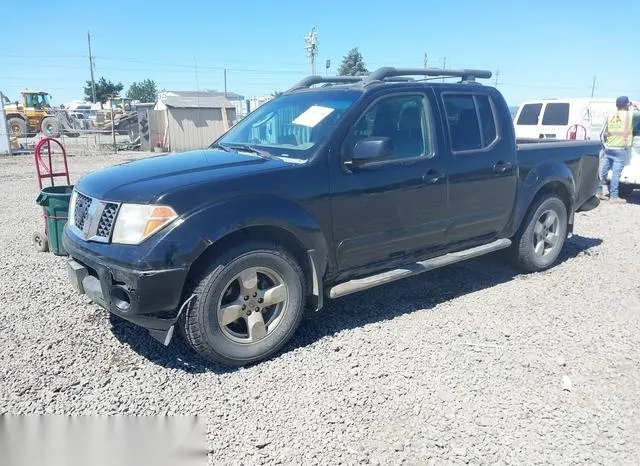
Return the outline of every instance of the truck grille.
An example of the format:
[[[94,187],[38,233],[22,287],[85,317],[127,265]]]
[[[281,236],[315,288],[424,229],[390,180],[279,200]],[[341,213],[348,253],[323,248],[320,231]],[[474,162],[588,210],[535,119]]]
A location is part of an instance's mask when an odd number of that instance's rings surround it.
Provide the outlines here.
[[[92,198],[76,191],[76,197],[74,206],[73,225],[74,229],[83,239],[101,242],[109,242],[110,240],[119,206],[119,204],[115,203],[107,202]]]
[[[89,214],[89,209],[91,205],[92,199],[78,192],[75,205],[74,220],[75,225],[79,230],[83,230],[84,226]]]
[[[97,232],[97,236],[107,238],[111,237],[111,232],[114,224],[118,206],[117,204],[107,203],[105,206],[99,221]]]

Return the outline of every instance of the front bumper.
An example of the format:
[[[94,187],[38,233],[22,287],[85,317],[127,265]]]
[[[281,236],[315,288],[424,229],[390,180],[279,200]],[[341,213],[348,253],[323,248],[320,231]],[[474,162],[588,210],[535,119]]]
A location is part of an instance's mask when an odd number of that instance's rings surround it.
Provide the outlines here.
[[[160,270],[137,270],[133,267],[121,264],[97,254],[91,254],[91,251],[79,244],[65,231],[63,243],[68,254],[67,272],[72,285],[80,294],[85,294],[95,303],[114,314],[146,329],[156,338],[167,345],[166,335],[176,321],[188,268],[171,268]]]

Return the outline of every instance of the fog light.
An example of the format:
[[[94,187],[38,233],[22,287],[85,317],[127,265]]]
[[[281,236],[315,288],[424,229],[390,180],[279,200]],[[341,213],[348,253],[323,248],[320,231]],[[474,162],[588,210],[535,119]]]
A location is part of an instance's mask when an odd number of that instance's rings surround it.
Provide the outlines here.
[[[131,299],[129,294],[124,288],[120,287],[113,287],[111,290],[111,300],[114,305],[121,311],[126,312],[130,310],[131,304]]]

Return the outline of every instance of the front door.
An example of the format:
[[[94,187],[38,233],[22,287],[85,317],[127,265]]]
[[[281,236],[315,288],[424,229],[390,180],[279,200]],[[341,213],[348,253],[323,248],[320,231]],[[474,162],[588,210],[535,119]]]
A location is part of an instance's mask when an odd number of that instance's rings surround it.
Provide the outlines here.
[[[443,243],[447,226],[447,182],[446,165],[443,155],[437,148],[435,131],[429,98],[423,93],[409,93],[383,97],[373,102],[352,127],[342,146],[340,160],[331,167],[333,233],[338,265],[341,270],[364,266],[409,254],[418,250]],[[389,137],[394,147],[391,159],[348,169],[343,162],[351,156],[356,142],[366,137]]]

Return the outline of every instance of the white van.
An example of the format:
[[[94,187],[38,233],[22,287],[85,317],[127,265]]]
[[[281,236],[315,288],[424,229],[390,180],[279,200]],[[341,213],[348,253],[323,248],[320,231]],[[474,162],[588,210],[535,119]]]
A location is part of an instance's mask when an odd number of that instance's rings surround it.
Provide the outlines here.
[[[548,99],[525,101],[519,107],[514,118],[516,138],[532,138],[539,139],[543,138],[560,139],[586,139],[597,140],[601,130],[606,120],[607,115],[616,111],[615,99],[571,98],[573,99]],[[572,134],[574,129],[578,129],[576,133]]]
[[[546,99],[525,101],[518,108],[514,117],[514,122],[516,137],[520,139],[585,139],[596,140],[600,139],[600,133],[608,115],[616,111],[615,99],[567,98],[569,99]],[[627,163],[621,175],[619,191],[622,197],[626,197],[635,189],[640,189],[640,113],[635,113],[634,118],[634,140]],[[636,109],[640,109],[640,102],[632,102]]]

